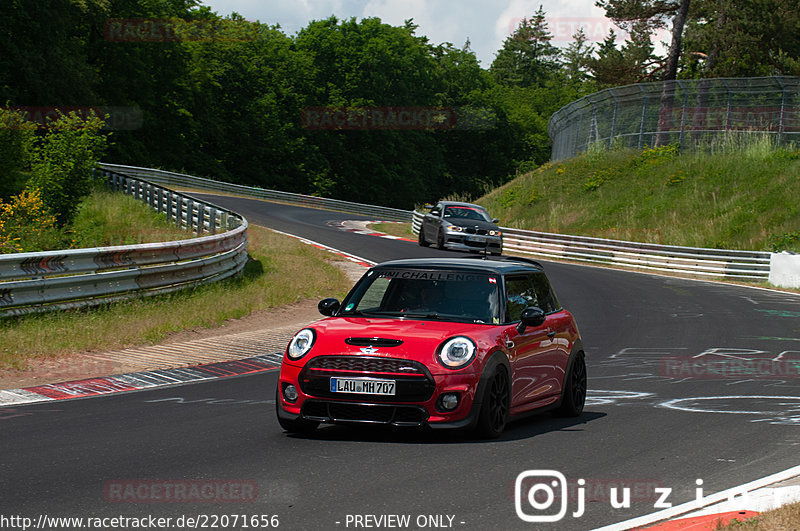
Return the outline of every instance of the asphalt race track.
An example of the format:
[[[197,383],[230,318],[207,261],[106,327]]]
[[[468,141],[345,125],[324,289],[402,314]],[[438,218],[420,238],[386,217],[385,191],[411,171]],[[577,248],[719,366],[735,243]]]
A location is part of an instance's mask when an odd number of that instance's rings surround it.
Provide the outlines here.
[[[800,439],[800,378],[782,372],[800,359],[800,296],[749,288],[558,263],[544,263],[563,305],[575,314],[587,349],[589,399],[583,416],[567,420],[545,415],[511,424],[499,440],[485,442],[464,434],[323,427],[311,438],[287,436],[277,424],[274,411],[276,372],[112,396],[0,409],[0,512],[6,515],[99,517],[132,516],[166,517],[228,515],[227,526],[217,519],[217,529],[254,529],[232,521],[232,516],[278,515],[280,530],[393,528],[402,521],[388,515],[410,518],[409,528],[498,529],[590,529],[656,511],[653,487],[673,489],[666,502],[676,505],[693,499],[699,478],[707,495],[796,465]],[[203,196],[245,215],[250,222],[302,236],[373,261],[454,253],[337,230],[326,225],[327,221],[353,219],[357,216],[228,197]],[[585,514],[574,518],[580,501],[574,490],[548,507],[533,507],[527,499],[531,488],[554,478],[534,474],[521,483],[521,510],[535,518],[556,514],[564,503],[568,513],[557,523],[523,522],[515,511],[515,479],[526,470],[558,471],[571,483],[585,479]],[[201,485],[205,482],[232,482],[233,490],[217,489],[212,502],[153,501],[155,485]],[[702,372],[709,367],[758,368],[758,373],[726,378]],[[630,488],[630,507],[613,508],[610,487]],[[138,493],[121,501],[118,493]],[[690,356],[698,365],[690,370]]]

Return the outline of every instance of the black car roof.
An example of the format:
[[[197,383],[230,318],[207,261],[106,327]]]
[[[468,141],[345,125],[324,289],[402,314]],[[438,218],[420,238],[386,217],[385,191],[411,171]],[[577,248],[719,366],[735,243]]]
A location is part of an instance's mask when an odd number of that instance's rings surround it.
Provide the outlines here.
[[[393,260],[377,264],[375,268],[441,269],[458,270],[483,271],[503,275],[520,272],[543,271],[543,267],[540,263],[526,258],[509,256],[485,257],[478,255],[470,255],[465,257],[455,258],[422,258]]]

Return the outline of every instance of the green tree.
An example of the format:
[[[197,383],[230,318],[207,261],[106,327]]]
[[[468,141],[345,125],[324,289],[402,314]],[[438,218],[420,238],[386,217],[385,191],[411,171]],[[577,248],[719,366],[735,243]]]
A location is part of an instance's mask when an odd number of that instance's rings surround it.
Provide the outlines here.
[[[690,0],[597,0],[596,5],[604,9],[607,17],[611,19],[621,27],[641,34],[649,34],[659,29],[665,28],[668,20],[672,20],[671,41],[667,57],[663,59],[660,68],[662,80],[672,80],[676,79],[680,54],[682,49],[681,44],[685,25],[689,12]]]
[[[530,18],[526,17],[522,19],[513,33],[504,40],[503,47],[498,53],[492,64],[490,69],[495,75],[500,83],[507,85],[522,86],[543,86],[550,77],[559,70],[561,53],[559,49],[551,44],[552,37],[547,26],[545,13],[540,5],[539,10]]]
[[[594,45],[590,44],[582,26],[579,30],[572,35],[573,40],[562,53],[564,61],[563,66],[563,70],[569,81],[573,83],[580,84],[588,82],[590,78],[590,74],[589,70],[594,52]]]
[[[23,114],[15,111],[0,109],[0,201],[8,199],[22,190],[28,177],[23,173],[29,167],[31,150],[33,146],[34,134],[36,127],[33,123],[26,121]]]
[[[800,13],[795,0],[756,0],[736,3],[731,0],[693,0],[693,16],[687,24],[684,66],[686,77],[746,77],[772,75],[800,75]]]
[[[617,48],[616,40],[617,36],[613,28],[598,47],[597,56],[588,59],[589,69],[599,89],[651,80],[654,74],[654,66],[658,61],[653,54],[650,32],[646,24],[639,23],[630,25],[630,36],[621,47]]]
[[[0,4],[0,102],[10,101],[12,105],[37,106],[70,105],[91,105],[97,103],[94,87],[97,80],[96,71],[87,63],[88,37],[92,30],[91,18],[101,13],[107,13],[108,5],[107,0],[3,0]]]

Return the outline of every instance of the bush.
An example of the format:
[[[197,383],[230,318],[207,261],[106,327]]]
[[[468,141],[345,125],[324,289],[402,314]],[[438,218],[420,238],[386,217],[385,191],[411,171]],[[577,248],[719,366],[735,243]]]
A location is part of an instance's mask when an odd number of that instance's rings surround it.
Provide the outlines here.
[[[52,122],[49,131],[37,144],[32,156],[31,176],[28,182],[28,190],[40,190],[43,203],[54,214],[59,225],[64,226],[70,223],[74,216],[80,200],[91,191],[93,182],[92,171],[106,147],[106,137],[100,133],[103,123],[102,119],[93,114],[87,118],[82,117],[75,113],[69,113]]]
[[[0,200],[0,253],[30,252],[55,249],[63,245],[63,236],[56,224],[56,220],[44,204],[38,190],[27,190],[11,198],[10,202],[5,203]]]

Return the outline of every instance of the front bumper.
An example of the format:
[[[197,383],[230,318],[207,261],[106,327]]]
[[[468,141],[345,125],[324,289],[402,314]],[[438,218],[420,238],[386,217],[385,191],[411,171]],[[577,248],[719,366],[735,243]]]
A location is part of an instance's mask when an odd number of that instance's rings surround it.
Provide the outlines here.
[[[478,236],[467,234],[460,232],[444,232],[444,239],[445,247],[452,249],[459,250],[476,251],[487,250],[490,252],[501,254],[503,245],[502,237],[490,236]]]
[[[332,371],[315,371],[312,375],[306,369],[283,363],[278,384],[277,414],[282,418],[289,420],[304,419],[321,423],[386,425],[400,427],[458,428],[473,426],[480,411],[480,401],[477,397],[480,375],[473,373],[433,374],[424,374],[425,385],[405,385],[406,389],[416,393],[415,400],[406,400],[401,391],[403,375],[390,375],[373,373],[339,374]],[[318,385],[320,381],[332,376],[355,378],[364,377],[392,378],[397,380],[398,396],[388,397],[350,393],[340,397],[324,391],[327,386]],[[459,398],[458,406],[450,411],[444,411],[440,401],[441,395],[455,393]],[[293,385],[297,389],[298,399],[292,402],[287,401],[283,392],[287,385]],[[428,390],[421,397],[418,392],[423,387]]]

